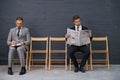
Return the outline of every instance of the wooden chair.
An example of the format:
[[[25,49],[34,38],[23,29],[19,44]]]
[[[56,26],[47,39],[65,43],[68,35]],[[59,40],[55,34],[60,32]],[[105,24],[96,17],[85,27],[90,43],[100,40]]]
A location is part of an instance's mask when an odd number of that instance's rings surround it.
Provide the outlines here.
[[[93,63],[104,63],[105,61],[108,71],[109,69],[109,57],[108,44],[108,40],[107,36],[105,37],[94,37],[92,38],[92,42],[90,45],[90,62],[91,70],[93,70]],[[106,47],[106,49],[104,50],[96,50],[92,49],[92,43],[94,43],[95,40],[95,42],[98,41],[96,42],[100,41],[98,42],[102,41],[103,42],[104,40]],[[93,59],[93,54],[101,54],[99,53],[104,53],[106,55],[106,59]]]
[[[67,46],[66,41],[64,37],[50,37],[49,40],[49,71],[51,68],[51,62],[54,61],[61,62],[59,61],[64,61],[65,63],[65,68],[67,71]],[[64,50],[59,50],[57,49],[55,50],[50,47],[52,47],[51,43],[52,45],[52,42],[65,42],[65,46],[64,44],[65,48]],[[51,58],[52,54],[52,53],[59,54],[64,53],[65,55],[65,59],[53,59]]]
[[[69,69],[72,70],[72,62],[70,58],[69,61]],[[86,61],[86,65],[85,66],[87,71],[88,69],[88,61]],[[81,60],[81,59],[77,59],[77,60],[80,64]],[[82,55],[82,53],[80,52],[75,52],[77,53]]]
[[[35,37],[31,37],[31,40],[30,51],[29,64],[29,71],[31,66],[31,61],[33,66],[33,61],[40,61],[38,62],[43,61],[41,62],[45,61],[45,68],[47,71],[48,59],[48,37],[39,38]],[[46,48],[43,50],[33,50],[33,42],[45,42],[46,44]],[[33,59],[33,54],[42,54],[40,53],[45,53],[46,57],[45,59]]]
[[[28,57],[29,51],[27,49],[25,53],[26,57],[25,55],[26,59],[25,58],[26,61],[26,68],[28,71]],[[21,60],[17,59],[13,59],[12,64],[14,67],[15,63],[17,63]]]

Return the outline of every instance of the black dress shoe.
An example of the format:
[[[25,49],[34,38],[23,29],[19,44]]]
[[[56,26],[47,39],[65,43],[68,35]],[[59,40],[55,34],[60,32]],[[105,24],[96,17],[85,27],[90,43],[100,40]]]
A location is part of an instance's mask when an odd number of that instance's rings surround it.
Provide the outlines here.
[[[13,72],[11,67],[8,68],[8,73],[9,75],[13,75]]]
[[[23,75],[27,72],[26,71],[25,67],[23,67],[22,66],[21,71],[19,74],[19,75]]]
[[[74,71],[74,72],[78,72],[79,70],[79,68],[75,68]]]
[[[84,67],[80,68],[80,70],[83,74],[84,73],[86,72],[84,68],[82,68]]]

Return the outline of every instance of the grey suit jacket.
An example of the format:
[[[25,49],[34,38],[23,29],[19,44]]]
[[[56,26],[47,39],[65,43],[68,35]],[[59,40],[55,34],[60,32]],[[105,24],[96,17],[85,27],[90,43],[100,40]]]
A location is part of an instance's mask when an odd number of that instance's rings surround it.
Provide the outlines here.
[[[18,28],[16,27],[12,28],[11,28],[8,35],[7,44],[10,45],[10,42],[14,40],[15,41],[18,43],[21,41],[23,41],[24,42],[26,46],[28,46],[30,42],[30,34],[28,28],[24,27],[21,28],[20,32],[20,36],[18,38],[17,31],[18,33]]]

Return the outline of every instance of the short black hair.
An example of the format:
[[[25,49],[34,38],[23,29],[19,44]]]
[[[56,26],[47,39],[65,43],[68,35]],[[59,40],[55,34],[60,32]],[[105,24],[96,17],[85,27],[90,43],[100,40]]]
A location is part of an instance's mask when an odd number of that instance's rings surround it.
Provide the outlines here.
[[[81,18],[77,15],[74,15],[76,16],[73,16],[73,23],[76,19],[80,19]]]
[[[22,20],[23,23],[23,18],[19,16],[19,17],[16,18],[16,20]]]

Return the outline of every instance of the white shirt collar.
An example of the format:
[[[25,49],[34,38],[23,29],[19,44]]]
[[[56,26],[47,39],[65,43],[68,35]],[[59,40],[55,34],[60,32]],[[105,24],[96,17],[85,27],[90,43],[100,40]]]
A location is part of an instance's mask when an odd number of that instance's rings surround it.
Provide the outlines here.
[[[18,29],[17,25],[16,28]],[[19,28],[22,29],[22,28],[23,27]]]
[[[75,25],[75,29],[77,32],[77,27],[79,27],[79,31],[82,30],[82,25],[78,26]]]

